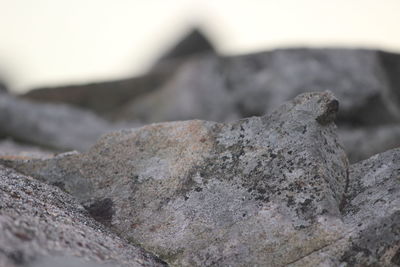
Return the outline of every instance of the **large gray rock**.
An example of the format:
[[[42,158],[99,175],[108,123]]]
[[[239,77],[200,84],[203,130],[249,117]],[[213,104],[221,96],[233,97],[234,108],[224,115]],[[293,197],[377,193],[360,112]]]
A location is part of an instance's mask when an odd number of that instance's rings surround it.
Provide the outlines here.
[[[342,257],[342,259],[350,264],[355,264],[359,266],[370,266],[374,264],[377,266],[400,266],[400,147],[374,156],[369,159],[356,164],[352,165],[350,169],[350,178],[346,196],[346,204],[343,210],[343,221],[347,224],[352,226],[352,235],[350,245]]]
[[[391,75],[388,75],[388,66],[382,63],[382,55],[386,54],[372,50],[340,49],[286,49],[256,54],[226,58],[224,64],[228,85],[240,105],[243,116],[263,114],[279,105],[283,102],[305,91],[316,91],[331,90],[341,102],[341,109],[339,113],[339,122],[362,124],[381,124],[400,120],[400,98],[398,94],[400,83],[391,82],[390,77],[395,75],[397,69],[391,69]],[[396,60],[400,63],[400,58]]]
[[[59,150],[76,150],[83,151],[92,146],[101,135],[110,131],[126,127],[126,124],[114,124],[110,123],[88,111],[83,110],[65,105],[47,104],[43,104],[35,103],[20,99],[8,94],[0,93],[0,135],[8,136],[18,140]]]
[[[171,265],[180,266],[399,266],[400,260],[400,149],[391,150],[349,167],[345,153],[337,142],[336,128],[333,123],[339,104],[330,92],[303,94],[282,106],[268,116],[251,118],[224,124],[197,120],[155,124],[136,129],[119,131],[105,136],[87,152],[62,154],[50,159],[1,159],[2,163],[49,183],[57,185],[77,198],[94,218],[118,234],[154,253]]]
[[[228,124],[222,124],[197,120],[149,125],[138,129],[121,131],[104,136],[88,153],[62,154],[50,160],[3,160],[4,164],[52,184],[56,184],[79,199],[93,217],[119,234],[153,252],[169,264],[183,266],[227,265],[236,266],[279,266],[295,262],[311,253],[336,241],[345,229],[341,216],[347,181],[347,158],[338,143],[333,122],[339,103],[329,92],[304,94],[285,104],[269,116],[251,118]]]
[[[215,121],[228,121],[239,114],[240,117],[259,116],[271,111],[286,101],[301,93],[308,91],[320,91],[331,90],[341,102],[341,108],[338,119],[340,124],[375,125],[400,122],[400,97],[399,93],[400,82],[397,78],[400,74],[400,57],[395,55],[374,50],[340,49],[286,49],[240,56],[220,57],[210,54],[195,57],[187,58],[184,65],[177,69],[174,75],[157,90],[150,94],[141,96],[123,107],[126,112],[120,117],[124,119],[136,119],[146,113],[145,122],[152,122],[164,120],[191,119],[203,119]],[[193,110],[186,111],[193,104]],[[163,112],[169,115],[162,116]],[[194,105],[192,99],[196,99]]]
[[[58,266],[73,267],[88,266],[102,266],[106,267],[117,266],[165,266],[162,262],[154,256],[120,238],[92,219],[81,205],[58,188],[45,184],[0,165],[0,267],[42,267],[47,266],[51,267]]]
[[[216,121],[226,121],[240,118],[240,116],[235,107],[235,101],[231,96],[225,85],[225,81],[221,74],[221,63],[219,59],[212,54],[203,55],[183,61],[169,81],[165,83],[163,87],[141,97],[136,98],[116,112],[113,117],[126,120],[136,119],[144,123],[194,119],[210,119]]]
[[[151,73],[141,76],[127,79],[86,84],[69,85],[47,88],[36,88],[26,93],[21,97],[39,102],[67,104],[91,110],[98,114],[108,118],[108,115],[123,105],[128,103],[137,97],[148,93],[160,87],[172,74],[175,70],[168,64],[164,65],[154,69]]]
[[[188,119],[203,119],[221,122],[225,122],[240,118],[268,113],[282,103],[307,90],[323,91],[327,89],[332,90],[342,104],[337,122],[340,126],[345,126],[346,130],[340,132],[350,159],[353,162],[365,159],[375,154],[400,145],[397,130],[400,118],[400,55],[371,50],[341,49],[286,49],[262,53],[221,58],[211,54],[188,58],[168,81],[159,89],[135,99],[115,112],[115,118],[129,120],[138,119],[144,123]],[[367,139],[363,137],[376,137],[377,139]],[[362,140],[355,140],[356,135]],[[363,142],[360,148],[359,142]]]
[[[349,170],[349,181],[346,187],[346,196],[341,211],[342,215],[341,219],[346,229],[338,235],[336,241],[315,251],[293,263],[293,266],[356,266],[360,267],[367,266],[400,266],[400,147],[375,156],[351,166]]]

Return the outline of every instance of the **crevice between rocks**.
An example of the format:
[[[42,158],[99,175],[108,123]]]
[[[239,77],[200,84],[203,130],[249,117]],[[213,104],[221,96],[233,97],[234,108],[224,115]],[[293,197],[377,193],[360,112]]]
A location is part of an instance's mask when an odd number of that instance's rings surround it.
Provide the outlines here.
[[[345,188],[344,191],[341,201],[339,204],[339,210],[342,215],[345,208],[348,203],[348,198],[349,198],[348,194],[350,179],[350,174],[349,167],[347,167],[346,174]]]

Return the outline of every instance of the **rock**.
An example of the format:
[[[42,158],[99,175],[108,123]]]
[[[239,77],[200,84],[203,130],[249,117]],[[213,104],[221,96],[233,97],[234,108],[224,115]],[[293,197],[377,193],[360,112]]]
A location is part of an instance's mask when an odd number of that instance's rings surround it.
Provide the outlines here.
[[[178,59],[187,57],[202,53],[212,53],[216,54],[215,50],[213,46],[206,36],[204,35],[200,29],[195,28],[188,32],[180,41],[173,45],[172,49],[166,52],[164,56],[161,57],[160,61],[166,61]]]
[[[400,161],[400,147],[378,155],[373,156],[369,159],[356,164],[352,165],[350,169],[350,178],[347,193],[347,204],[343,210],[343,219],[345,223],[354,227],[352,230],[353,236],[349,240],[350,246],[341,258],[350,265],[365,266],[400,266]]]
[[[185,62],[185,58],[198,56],[205,53],[216,54],[212,45],[200,30],[194,29],[189,33],[161,58],[148,74],[136,77],[112,81],[97,82],[88,84],[70,85],[47,88],[36,88],[26,93],[21,97],[39,102],[54,103],[63,103],[91,110],[107,119],[113,120],[116,117],[112,114],[121,107],[141,96],[149,94],[163,86],[175,72],[182,62]],[[130,120],[136,120],[130,116]]]
[[[197,120],[149,125],[138,129],[120,131],[105,136],[86,153],[69,153],[45,160],[1,160],[4,164],[42,180],[59,186],[80,200],[92,216],[117,233],[157,255],[171,265],[186,266],[256,266],[280,266],[293,263],[335,242],[344,235],[347,226],[342,222],[341,211],[345,199],[348,165],[346,155],[337,142],[333,121],[338,101],[329,92],[304,94],[287,103],[268,116],[245,119],[237,122],[224,124]]]
[[[346,191],[346,197],[342,209],[342,220],[347,229],[339,235],[337,240],[329,245],[325,246],[294,263],[293,266],[400,266],[400,180],[400,149],[398,148],[372,157],[364,161],[351,165],[349,172],[349,181]]]
[[[2,82],[0,80],[0,92],[4,92],[2,93],[7,92],[8,92],[7,86]]]
[[[371,127],[361,127],[353,128],[347,127],[339,128],[339,138],[343,144],[343,146],[351,163],[355,163],[368,158],[376,154],[381,153],[392,148],[400,147],[400,124],[395,124],[393,125],[387,125]]]
[[[195,119],[199,118],[204,119],[211,119],[215,121],[225,121],[240,118],[235,108],[235,102],[230,93],[225,86],[225,82],[221,74],[221,65],[218,58],[211,54],[203,55],[199,57],[193,57],[188,60],[183,61],[169,81],[161,88],[141,97],[135,99],[116,112],[114,117],[125,120],[138,120],[143,123]]]
[[[329,89],[337,96],[341,103],[341,110],[339,114],[339,122],[362,124],[380,124],[400,120],[400,102],[395,101],[391,96],[397,89],[400,84],[396,86],[389,82],[387,75],[387,69],[383,67],[381,60],[382,53],[372,50],[338,49],[285,49],[262,53],[226,58],[225,67],[225,74],[230,88],[238,101],[243,116],[260,115],[298,94],[308,90],[321,91]]]
[[[146,94],[160,87],[172,74],[174,70],[170,65],[166,64],[155,69],[149,74],[133,78],[112,81],[78,85],[69,85],[52,88],[40,88],[34,89],[21,96],[24,98],[40,102],[53,103],[63,103],[91,110],[98,114],[107,118],[110,113],[137,97],[141,95]]]
[[[202,108],[196,108],[185,116],[189,119],[203,119],[217,121],[228,121],[238,113],[240,117],[259,116],[271,111],[284,102],[301,93],[312,90],[317,91],[332,90],[341,102],[341,108],[338,119],[338,124],[365,125],[377,125],[400,122],[400,98],[397,92],[400,83],[397,78],[400,72],[400,57],[391,56],[386,53],[373,50],[339,49],[287,49],[241,56],[221,57],[210,54],[186,59],[186,64],[177,70],[176,74],[157,90],[150,94],[139,97],[129,104],[123,109],[132,111],[121,118],[132,119],[139,117],[144,113],[148,114],[148,122],[155,122],[158,117],[159,109],[149,104],[139,104],[140,108],[136,107],[139,103],[160,103],[162,96],[167,96],[162,103],[162,109],[167,110],[173,109],[180,110],[187,109],[189,99],[195,99],[200,103],[208,103]],[[176,120],[181,118],[180,113],[167,116],[168,120]],[[223,105],[224,116],[219,113],[209,111],[219,109],[219,102]],[[171,88],[175,86],[182,89]],[[134,113],[139,108],[140,112]]]
[[[98,138],[103,134],[113,130],[126,127],[126,124],[112,124],[98,117],[90,112],[65,105],[45,104],[33,103],[26,100],[22,100],[7,94],[0,94],[0,135],[8,136],[18,140],[34,144],[59,150],[77,150],[82,151],[93,145]]]
[[[166,266],[154,256],[120,238],[89,217],[84,208],[68,195],[57,188],[40,182],[28,177],[0,165],[0,266],[9,267],[23,266],[27,267],[64,266],[68,267],[77,266],[121,266]]]
[[[4,158],[7,157],[14,158],[12,157],[23,158],[49,158],[54,156],[54,151],[47,150],[39,147],[23,144],[18,143],[10,139],[6,139],[4,140],[0,140],[0,157]]]

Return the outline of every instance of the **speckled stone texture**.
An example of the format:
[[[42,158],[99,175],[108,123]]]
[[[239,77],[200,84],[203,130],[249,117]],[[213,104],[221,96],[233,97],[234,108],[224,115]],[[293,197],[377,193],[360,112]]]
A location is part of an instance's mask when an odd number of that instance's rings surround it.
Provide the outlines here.
[[[400,266],[400,147],[374,156],[366,160],[353,165],[349,168],[349,182],[346,191],[346,196],[342,210],[341,220],[346,228],[338,237],[337,241],[321,248],[296,262],[292,266],[355,266],[359,267],[370,266]]]
[[[250,118],[231,123],[217,123],[198,120],[153,124],[140,128],[115,132],[104,136],[86,153],[71,152],[44,159],[0,158],[1,163],[60,188],[74,196],[83,206],[89,215],[118,235],[153,253],[172,266],[400,266],[400,148],[394,149],[349,166],[346,155],[338,142],[334,122],[340,104],[330,92],[302,94],[266,116]]]
[[[62,192],[59,188],[48,185],[4,167],[0,165],[0,267],[53,267],[57,266],[70,267],[83,267],[100,266],[104,267],[119,266],[165,266],[160,260],[112,233],[103,226],[92,219],[84,208],[70,196]]]
[[[155,124],[132,130],[125,130],[104,136],[95,146],[86,153],[62,154],[50,160],[7,161],[3,162],[20,171],[59,186],[79,199],[92,216],[119,234],[153,252],[169,264],[181,266],[232,265],[238,266],[261,265],[280,266],[295,262],[311,253],[336,241],[346,229],[340,217],[346,189],[348,165],[346,155],[337,142],[333,121],[339,104],[330,92],[303,94],[277,109],[269,116],[248,118],[234,123],[222,124],[203,121],[189,121]]]

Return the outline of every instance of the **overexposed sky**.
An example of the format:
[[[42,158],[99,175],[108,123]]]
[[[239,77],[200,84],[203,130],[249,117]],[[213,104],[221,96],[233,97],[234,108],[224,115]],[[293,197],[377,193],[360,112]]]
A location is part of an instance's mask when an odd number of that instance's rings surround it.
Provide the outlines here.
[[[283,47],[304,46],[335,46],[377,48],[400,52],[400,0],[334,0],[330,1],[312,0],[137,0],[0,0],[0,72],[13,90],[21,92],[34,87],[60,85],[121,78],[145,72],[164,50],[189,29],[191,24],[198,23],[208,33],[221,53],[228,54],[237,54]]]

